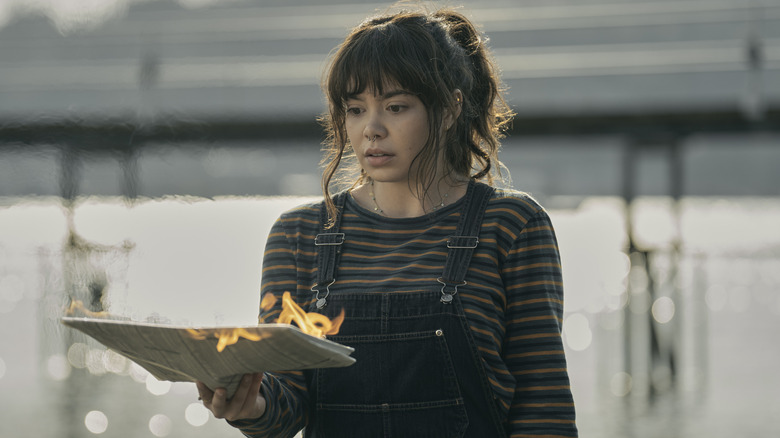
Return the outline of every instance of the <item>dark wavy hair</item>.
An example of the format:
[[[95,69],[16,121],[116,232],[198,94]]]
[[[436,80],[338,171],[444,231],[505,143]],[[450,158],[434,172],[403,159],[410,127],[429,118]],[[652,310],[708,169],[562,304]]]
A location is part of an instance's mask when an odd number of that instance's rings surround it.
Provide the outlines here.
[[[369,90],[381,95],[386,87],[398,87],[417,96],[425,106],[428,115],[429,135],[425,145],[415,159],[416,181],[422,182],[415,189],[422,200],[434,183],[435,174],[430,172],[442,155],[446,173],[441,178],[453,175],[478,179],[486,178],[492,184],[495,177],[502,178],[501,164],[497,156],[503,134],[514,114],[506,102],[497,69],[486,44],[487,40],[463,14],[451,9],[441,9],[432,12],[403,10],[395,13],[372,17],[355,27],[335,50],[322,85],[328,104],[328,111],[319,119],[327,133],[324,148],[322,187],[331,220],[335,217],[336,210],[331,197],[332,185],[342,183],[356,185],[366,180],[366,174],[357,168],[354,152],[349,147],[345,125],[346,103],[349,96]],[[439,128],[447,110],[456,113],[458,103],[463,106],[452,128],[442,134]],[[460,90],[464,99],[459,103],[455,101],[454,90]]]

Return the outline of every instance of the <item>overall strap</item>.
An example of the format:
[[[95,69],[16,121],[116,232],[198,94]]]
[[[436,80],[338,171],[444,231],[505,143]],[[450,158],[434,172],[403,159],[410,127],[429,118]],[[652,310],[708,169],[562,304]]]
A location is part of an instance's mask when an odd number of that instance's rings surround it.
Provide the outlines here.
[[[340,222],[343,214],[345,201],[348,195],[346,191],[335,195],[333,199],[337,209],[337,213],[332,227],[327,228],[328,220],[327,204],[323,201],[320,209],[319,220],[321,232],[315,236],[314,243],[317,250],[317,282],[311,289],[315,294],[317,309],[324,308],[327,303],[326,299],[329,293],[329,286],[335,282],[335,271],[337,264],[337,258],[341,251],[341,245],[343,244],[345,237],[344,233],[340,232]]]
[[[466,284],[465,278],[473,252],[479,243],[478,237],[486,207],[495,189],[485,184],[473,182],[468,186],[458,225],[455,233],[447,239],[448,254],[442,276],[437,279],[442,285],[442,294],[441,301],[446,304],[451,302],[457,292],[457,288]]]

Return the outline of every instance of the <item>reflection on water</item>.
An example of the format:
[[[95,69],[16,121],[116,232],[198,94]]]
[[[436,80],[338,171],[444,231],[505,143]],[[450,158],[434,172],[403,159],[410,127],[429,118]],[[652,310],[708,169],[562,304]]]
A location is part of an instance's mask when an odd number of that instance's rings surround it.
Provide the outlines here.
[[[633,204],[636,250],[627,255],[625,206],[618,198],[587,198],[575,208],[551,210],[561,247],[567,296],[564,333],[582,437],[696,437],[777,436],[780,432],[780,377],[775,369],[780,356],[774,337],[780,328],[780,199],[684,199],[678,207],[679,221],[672,216],[675,206],[668,198],[641,198]],[[209,200],[198,198],[165,198],[127,203],[118,198],[86,198],[76,200],[71,209],[63,208],[59,198],[3,199],[0,210],[0,322],[4,340],[0,347],[0,391],[20,395],[0,400],[0,435],[7,437],[241,436],[220,420],[216,420],[198,403],[194,385],[157,381],[138,366],[80,334],[62,327],[57,320],[70,297],[81,297],[95,309],[139,320],[199,324],[253,324],[256,319],[262,251],[266,234],[279,212],[309,199],[230,197]]]

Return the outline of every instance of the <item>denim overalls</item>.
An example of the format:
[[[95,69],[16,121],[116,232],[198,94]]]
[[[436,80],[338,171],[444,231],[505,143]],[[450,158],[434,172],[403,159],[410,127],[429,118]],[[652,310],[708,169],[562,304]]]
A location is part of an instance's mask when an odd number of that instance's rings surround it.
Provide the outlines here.
[[[347,314],[338,335],[328,336],[330,340],[353,347],[356,363],[348,367],[310,370],[306,374],[310,398],[310,416],[304,437],[405,437],[504,437],[506,433],[478,350],[467,322],[456,288],[463,284],[472,253],[477,244],[483,213],[494,189],[486,185],[470,182],[456,234],[448,239],[448,256],[442,275],[429,291],[406,293],[387,293],[367,290],[363,293],[331,293],[329,286],[333,284],[340,244],[349,237],[339,232],[339,220],[315,239],[318,251],[318,283],[313,289],[315,295],[308,310],[322,313],[333,319],[343,308]],[[341,212],[347,194],[342,192],[334,199]]]

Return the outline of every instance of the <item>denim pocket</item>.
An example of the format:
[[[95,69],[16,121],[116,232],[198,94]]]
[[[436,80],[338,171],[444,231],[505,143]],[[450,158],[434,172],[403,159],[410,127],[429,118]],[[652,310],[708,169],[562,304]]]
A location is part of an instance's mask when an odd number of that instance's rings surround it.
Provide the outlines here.
[[[318,429],[323,436],[349,436],[454,437],[462,436],[468,424],[468,418],[458,384],[452,359],[443,329],[380,335],[330,336],[331,340],[355,348],[356,364],[345,368],[321,369],[316,371],[317,415]]]

